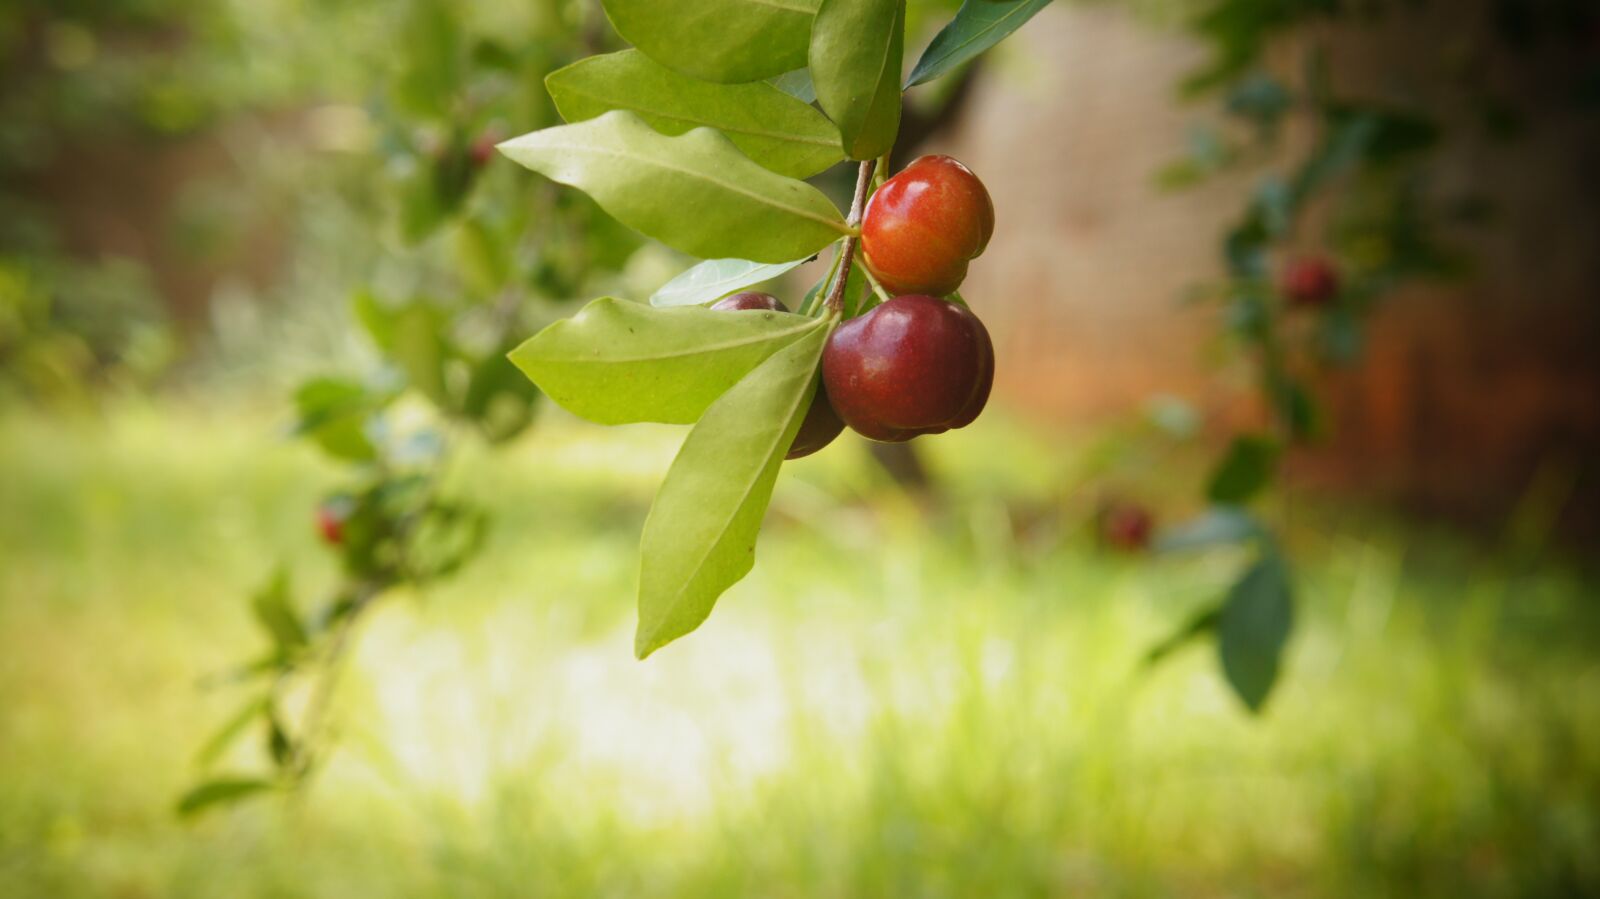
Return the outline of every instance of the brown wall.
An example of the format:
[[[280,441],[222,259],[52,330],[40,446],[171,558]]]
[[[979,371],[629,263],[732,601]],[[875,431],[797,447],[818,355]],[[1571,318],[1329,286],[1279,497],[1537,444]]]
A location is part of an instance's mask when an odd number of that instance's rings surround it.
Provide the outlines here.
[[[1204,55],[1181,35],[1158,33],[1113,7],[1057,4],[1031,23],[978,86],[971,110],[940,148],[970,163],[990,186],[999,212],[995,238],[963,290],[991,323],[1002,361],[996,387],[1011,403],[1074,423],[1130,414],[1155,391],[1187,396],[1222,420],[1251,414],[1245,386],[1237,377],[1220,377],[1210,311],[1181,302],[1186,286],[1218,274],[1217,236],[1240,211],[1253,172],[1225,178],[1184,194],[1161,194],[1152,187],[1153,172],[1183,151],[1186,129],[1209,109],[1177,105],[1172,85]],[[1325,387],[1335,434],[1326,445],[1302,455],[1296,465],[1329,485],[1375,488],[1452,511],[1501,512],[1544,466],[1585,466],[1600,454],[1600,296],[1600,204],[1593,202],[1600,148],[1592,121],[1542,105],[1537,73],[1489,73],[1533,112],[1537,126],[1511,145],[1470,137],[1451,141],[1441,156],[1441,188],[1478,188],[1496,204],[1496,220],[1455,236],[1474,256],[1476,271],[1469,284],[1409,288],[1392,297],[1373,321],[1368,352],[1359,367],[1329,378]],[[1334,70],[1357,73],[1341,89],[1430,86],[1438,79],[1416,48],[1440,23],[1402,20],[1382,31],[1335,38]],[[1306,135],[1290,133],[1288,150],[1304,145]]]
[[[1067,417],[1115,415],[1155,390],[1201,391],[1207,380],[1201,352],[1206,329],[1199,313],[1182,311],[1177,302],[1185,286],[1214,273],[1212,236],[1221,228],[1236,197],[1236,184],[1219,183],[1180,197],[1161,197],[1152,188],[1152,176],[1181,146],[1191,115],[1172,103],[1172,83],[1201,56],[1181,39],[1157,36],[1114,10],[1060,6],[1039,16],[985,75],[964,119],[940,148],[968,162],[987,181],[998,211],[996,231],[987,254],[975,262],[963,292],[983,309],[1006,364],[997,373],[1001,392],[1030,407]]]

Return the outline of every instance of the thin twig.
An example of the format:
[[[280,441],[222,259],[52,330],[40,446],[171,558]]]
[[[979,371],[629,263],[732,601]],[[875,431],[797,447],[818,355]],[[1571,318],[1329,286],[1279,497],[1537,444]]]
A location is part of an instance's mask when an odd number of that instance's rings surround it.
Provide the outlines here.
[[[826,300],[826,294],[831,288],[833,279],[839,268],[842,258],[842,245],[834,251],[828,270],[814,291],[808,293],[803,304],[799,310],[800,314],[810,316],[815,315],[818,305]]]
[[[853,235],[846,238],[840,251],[842,262],[837,277],[827,299],[827,309],[832,313],[842,313],[842,301],[853,263],[858,236]],[[867,195],[877,163],[877,159],[870,159],[860,164],[857,184],[848,219],[848,223],[852,230],[857,229],[861,222]]]
[[[316,680],[297,744],[292,770],[295,777],[302,781],[308,779],[327,729],[329,708],[345,664],[350,637],[358,620],[382,590],[375,584],[362,584],[357,589],[351,606],[338,623],[330,643],[324,651],[323,668]]]

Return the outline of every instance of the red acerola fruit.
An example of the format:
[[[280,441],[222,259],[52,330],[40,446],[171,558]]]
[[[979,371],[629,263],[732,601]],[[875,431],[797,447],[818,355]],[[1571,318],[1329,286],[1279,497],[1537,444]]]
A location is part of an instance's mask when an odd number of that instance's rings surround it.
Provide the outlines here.
[[[1154,528],[1154,520],[1149,510],[1140,504],[1127,502],[1112,502],[1102,509],[1099,521],[1100,538],[1112,548],[1127,552],[1137,552],[1146,549],[1149,545]]]
[[[757,292],[744,292],[731,295],[711,305],[712,310],[731,311],[758,310],[788,312],[787,307],[779,299],[769,294]]]
[[[1289,261],[1281,272],[1279,288],[1284,298],[1291,306],[1305,308],[1318,308],[1326,306],[1336,298],[1340,290],[1340,276],[1330,261],[1318,256],[1296,258]]]
[[[984,252],[996,224],[993,204],[982,182],[963,164],[947,156],[936,155],[920,157],[884,183],[871,197],[863,217],[861,243],[866,266],[891,293],[947,295],[955,291],[966,277],[969,261]]]
[[[830,444],[843,430],[844,425],[830,403],[825,387],[819,384],[809,409],[785,459],[795,459],[810,455]],[[784,312],[789,311],[783,303],[772,295],[758,292],[745,292],[732,295],[719,301],[710,307],[715,310],[730,311],[757,310]]]
[[[319,534],[326,543],[332,546],[338,546],[342,544],[344,539],[343,529],[345,516],[332,502],[319,505],[316,511],[316,523]]]
[[[468,152],[470,161],[474,169],[480,169],[486,166],[495,158],[498,145],[502,139],[499,131],[492,127],[483,131],[471,141]]]
[[[838,327],[829,338],[823,357],[823,381],[833,406],[845,423],[865,437],[884,442],[903,442],[924,434],[934,434],[969,425],[985,407],[994,379],[994,356],[991,338],[982,323],[968,308],[928,295],[901,295]]]

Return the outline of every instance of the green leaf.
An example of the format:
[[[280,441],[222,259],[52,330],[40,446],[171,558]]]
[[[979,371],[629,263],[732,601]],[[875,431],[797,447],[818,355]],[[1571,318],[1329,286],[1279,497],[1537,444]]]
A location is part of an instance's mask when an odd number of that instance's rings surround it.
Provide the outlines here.
[[[363,384],[338,378],[324,377],[306,381],[295,391],[294,399],[298,415],[294,433],[310,438],[325,452],[334,458],[358,462],[370,461],[376,457],[376,449],[366,431],[368,416],[387,403],[389,397],[372,393]]]
[[[421,583],[453,574],[471,560],[481,548],[488,533],[489,517],[484,510],[464,504],[437,502],[428,507],[417,523],[410,550],[409,571],[414,581]]]
[[[633,112],[658,131],[675,137],[700,126],[720,130],[747,156],[776,173],[805,179],[843,160],[838,129],[815,108],[768,83],[716,84],[694,79],[665,68],[638,51],[629,51],[590,57],[550,74],[545,83],[562,116],[569,122],[585,121],[617,109]]]
[[[1283,649],[1293,624],[1292,589],[1287,565],[1278,553],[1270,550],[1230,589],[1217,623],[1219,652],[1224,673],[1235,692],[1252,712],[1260,710],[1276,679]]]
[[[195,763],[202,767],[208,766],[217,760],[249,725],[260,718],[268,707],[269,698],[266,694],[253,697],[240,708],[201,748],[196,754]]]
[[[650,305],[658,307],[698,305],[722,298],[742,289],[774,279],[808,261],[814,256],[783,263],[767,264],[737,259],[721,259],[707,260],[688,269],[665,284],[650,297]]]
[[[460,19],[449,0],[412,0],[402,20],[398,35],[399,51],[392,56],[401,63],[397,77],[393,80],[395,97],[402,109],[415,116],[442,119],[448,116],[451,104],[457,99],[463,72]]]
[[[450,409],[452,402],[446,382],[445,368],[451,350],[446,341],[448,326],[445,313],[425,302],[414,301],[397,312],[392,321],[392,342],[389,353],[404,372],[409,383],[441,408]]]
[[[465,394],[461,403],[461,413],[471,421],[490,443],[500,443],[514,438],[531,423],[540,394],[537,388],[511,364],[503,350],[483,357],[473,365]]]
[[[512,352],[509,358],[554,401],[580,417],[606,425],[648,421],[688,425],[700,419],[706,408],[770,356],[811,332],[817,321],[793,314],[745,312],[735,314],[698,307],[661,309],[611,298],[593,300],[574,318],[556,322]]]
[[[393,329],[393,309],[370,290],[363,289],[353,293],[350,304],[351,311],[371,340],[380,349],[386,351],[392,345]]]
[[[1378,122],[1370,116],[1355,115],[1330,120],[1320,143],[1301,166],[1294,181],[1294,192],[1298,198],[1306,198],[1326,184],[1345,175],[1361,163],[1379,129]]]
[[[1212,608],[1201,611],[1182,626],[1149,650],[1145,658],[1145,665],[1152,666],[1158,663],[1193,641],[1215,630],[1220,620],[1220,609]]]
[[[281,770],[285,769],[293,761],[294,753],[294,748],[291,740],[275,712],[269,712],[268,717],[267,744],[268,752],[276,767]]]
[[[1319,412],[1315,399],[1306,387],[1295,381],[1280,377],[1268,385],[1267,394],[1294,439],[1301,440],[1312,438],[1320,429]]]
[[[955,17],[938,33],[922,55],[905,84],[907,88],[941,76],[987,50],[1015,31],[1051,2],[1051,0],[966,0]]]
[[[448,143],[437,151],[421,151],[413,158],[410,169],[400,174],[393,190],[400,200],[399,224],[402,237],[407,244],[420,244],[459,211],[468,195],[476,176],[468,135],[458,130],[450,136]]]
[[[816,304],[821,301],[822,292],[827,289],[837,271],[830,270],[823,275],[805,294],[798,310],[799,314],[810,315]]]
[[[852,266],[846,282],[846,287],[843,296],[843,319],[847,320],[865,313],[878,305],[878,298],[865,275],[865,266],[858,263]]]
[[[1234,440],[1228,452],[1212,476],[1208,490],[1210,501],[1221,504],[1240,504],[1246,502],[1269,483],[1273,475],[1280,452],[1279,444],[1275,440],[1257,435],[1243,435]]]
[[[513,262],[507,240],[498,232],[489,228],[481,220],[469,219],[462,222],[455,238],[455,249],[459,267],[465,281],[476,291],[485,296],[492,295],[504,288],[513,278]]]
[[[276,788],[273,782],[257,778],[234,778],[213,780],[192,789],[181,798],[176,808],[177,813],[184,817],[190,817],[218,804],[232,803]]]
[[[782,460],[799,429],[815,390],[821,354],[831,328],[826,320],[817,320],[807,334],[764,362],[710,407],[687,438],[670,469],[646,521],[641,542],[639,620],[634,649],[641,660],[669,642],[694,630],[705,620],[719,596],[753,568],[755,543]]]
[[[1154,179],[1156,187],[1163,191],[1176,191],[1191,187],[1203,181],[1209,172],[1200,167],[1194,160],[1185,158],[1174,161],[1165,165],[1156,172]]]
[[[819,0],[693,0],[603,0],[603,7],[618,34],[662,65],[704,81],[730,83],[757,81],[805,65],[807,41]]]
[[[274,652],[248,662],[209,674],[202,678],[200,682],[203,687],[208,688],[244,682],[272,673],[278,673],[284,670],[285,660]]]
[[[866,312],[875,305],[876,298],[864,273],[864,266],[858,263],[852,265],[842,297],[842,320],[848,320]],[[825,291],[830,289],[837,275],[837,270],[829,270],[805,295],[799,310],[804,314],[811,314],[818,304],[825,301]]]
[[[1264,72],[1255,72],[1241,79],[1228,91],[1224,104],[1229,113],[1252,122],[1261,133],[1271,134],[1294,105],[1294,97],[1286,86],[1276,78]]]
[[[417,160],[413,169],[399,176],[391,191],[399,203],[397,222],[401,238],[408,245],[419,245],[445,223],[448,214],[440,200],[435,167],[426,160]]]
[[[905,0],[822,0],[811,34],[809,63],[819,103],[838,126],[846,154],[853,159],[872,159],[892,149],[901,117],[900,77],[903,57]]]
[[[679,250],[701,258],[738,257],[771,264],[809,256],[850,231],[838,209],[814,186],[770,172],[746,157],[725,137],[712,129],[696,129],[680,137],[662,136],[629,111],[612,111],[590,121],[538,131],[499,145],[508,157],[559,182],[584,190],[618,220]]]
[[[301,621],[291,605],[289,579],[286,571],[280,569],[266,587],[257,593],[252,602],[253,610],[257,619],[270,635],[281,652],[290,653],[305,646],[307,642],[307,636]]]
[[[816,102],[816,94],[814,85],[811,78],[809,68],[799,68],[775,77],[768,79],[768,83],[783,92],[809,105]]]

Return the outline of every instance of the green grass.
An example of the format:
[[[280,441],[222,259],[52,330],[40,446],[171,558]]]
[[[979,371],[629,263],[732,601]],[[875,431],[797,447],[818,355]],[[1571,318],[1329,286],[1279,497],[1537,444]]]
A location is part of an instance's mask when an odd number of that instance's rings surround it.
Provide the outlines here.
[[[1595,586],[1580,569],[1526,552],[1508,554],[1344,508],[1295,511],[1301,614],[1284,681],[1260,719],[1245,716],[1219,680],[1211,647],[1199,644],[1143,674],[1140,653],[1224,587],[1240,561],[1222,556],[1153,562],[1107,556],[1083,541],[1072,515],[1039,514],[1075,497],[1073,443],[992,424],[924,443],[956,500],[936,514],[886,488],[858,445],[841,445],[785,474],[752,577],[728,594],[704,629],[641,664],[630,653],[637,530],[677,437],[671,429],[593,429],[557,420],[501,456],[462,459],[457,486],[495,507],[497,528],[488,555],[446,586],[384,605],[366,626],[337,707],[342,747],[310,792],[180,823],[170,809],[195,774],[193,752],[238,699],[196,681],[261,648],[244,600],[282,558],[294,564],[301,600],[332,583],[332,564],[314,543],[310,505],[337,474],[300,447],[273,441],[270,418],[172,405],[120,407],[102,420],[70,422],[12,414],[0,430],[0,896],[1430,896],[1570,896],[1600,893],[1600,637]],[[246,744],[224,767],[248,767],[259,749]]]

